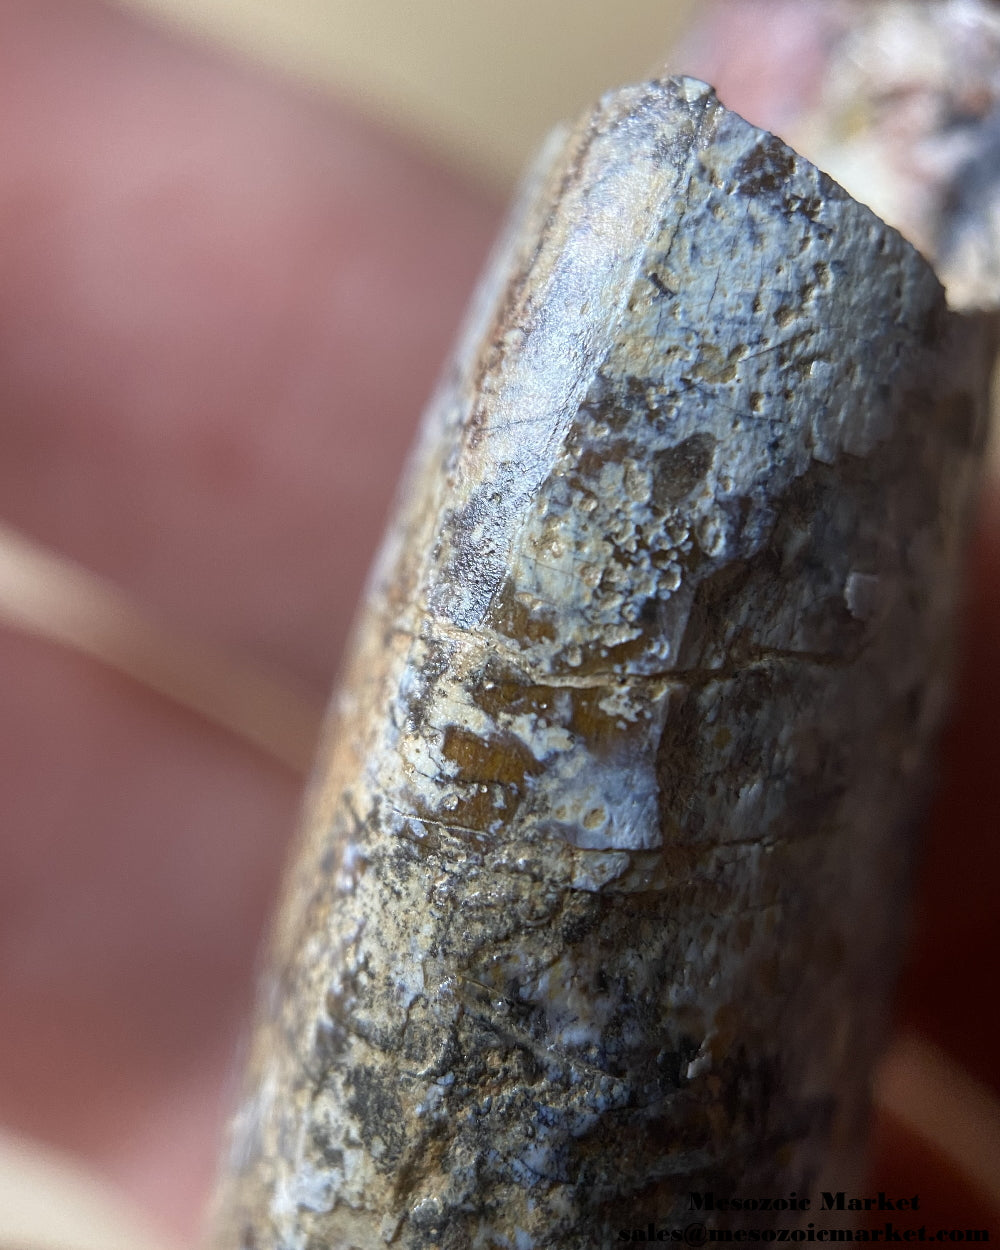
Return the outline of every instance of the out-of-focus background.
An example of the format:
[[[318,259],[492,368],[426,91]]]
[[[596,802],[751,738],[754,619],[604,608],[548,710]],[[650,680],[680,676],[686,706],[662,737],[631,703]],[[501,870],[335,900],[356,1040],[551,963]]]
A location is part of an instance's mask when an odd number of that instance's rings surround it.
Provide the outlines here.
[[[455,166],[495,187],[506,189],[550,126],[573,115],[604,90],[652,73],[697,5],[696,0],[501,0],[259,0],[119,0],[122,6],[255,59],[299,81],[351,99],[372,116],[413,137]]]
[[[117,0],[118,6],[177,35],[265,67],[272,75],[343,101],[503,201],[527,159],[553,124],[573,116],[606,89],[654,73],[697,6],[695,0],[506,0],[314,0]],[[164,1233],[83,1165],[36,1142],[6,1136],[0,1130],[0,1249],[10,1250],[159,1250],[172,1245]]]

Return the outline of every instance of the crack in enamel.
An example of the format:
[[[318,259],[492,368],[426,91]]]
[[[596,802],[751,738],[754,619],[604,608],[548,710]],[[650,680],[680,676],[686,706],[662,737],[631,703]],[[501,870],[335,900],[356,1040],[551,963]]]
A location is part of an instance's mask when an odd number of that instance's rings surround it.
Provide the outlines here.
[[[609,1240],[618,1226],[679,1218],[691,1189],[726,1193],[849,1188],[896,951],[898,911],[930,745],[944,702],[957,563],[985,403],[985,350],[979,326],[948,315],[935,276],[911,247],[780,142],[724,110],[703,83],[669,79],[611,95],[552,151],[497,257],[435,405],[375,577],[281,916],[261,1006],[245,1106],[237,1122],[219,1247],[581,1247]]]

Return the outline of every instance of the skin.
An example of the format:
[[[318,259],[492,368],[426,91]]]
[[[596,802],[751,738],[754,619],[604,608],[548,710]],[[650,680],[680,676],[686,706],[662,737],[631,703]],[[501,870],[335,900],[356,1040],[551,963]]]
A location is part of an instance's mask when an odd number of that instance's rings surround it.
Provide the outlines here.
[[[338,106],[279,87],[254,72],[160,36],[89,0],[0,0],[0,518],[121,585],[179,627],[282,669],[321,699],[325,696],[407,444],[498,220],[497,206]],[[182,1237],[191,1237],[208,1190],[226,1105],[232,1050],[250,1001],[253,962],[298,803],[300,780],[233,740],[84,659],[7,629],[0,630],[0,1107],[5,1125],[80,1154]],[[999,510],[987,497],[972,565],[969,624],[958,708],[943,754],[943,776],[899,1013],[996,1089],[996,1002],[984,995],[1000,940],[993,885],[1000,873],[1000,801],[984,781],[996,773],[995,707],[1000,696]],[[904,1138],[882,1126],[883,1157],[899,1160]],[[926,1151],[905,1175],[912,1191],[926,1164]]]
[[[0,4],[0,510],[6,521],[118,583],[177,625],[285,671],[323,702],[404,453],[498,219],[494,205],[342,110],[165,39],[87,0]],[[230,738],[85,660],[14,632],[0,633],[0,757],[5,780],[0,801],[0,1102],[7,1125],[80,1153],[181,1231],[189,1232],[213,1171],[232,1049],[250,998],[253,960],[298,803],[300,780]]]

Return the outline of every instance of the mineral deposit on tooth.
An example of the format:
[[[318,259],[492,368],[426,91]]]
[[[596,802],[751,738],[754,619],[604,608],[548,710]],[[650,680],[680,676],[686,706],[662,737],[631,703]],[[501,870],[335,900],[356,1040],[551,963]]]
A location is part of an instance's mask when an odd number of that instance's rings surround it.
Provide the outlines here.
[[[549,148],[485,280],[452,368],[433,406],[364,611],[279,919],[213,1243],[226,1250],[592,1247],[612,1244],[620,1227],[684,1224],[692,1190],[730,1196],[849,1189],[857,1178],[870,1064],[879,1043],[896,957],[900,902],[945,687],[956,574],[984,408],[986,349],[980,325],[949,313],[933,271],[905,241],[779,141],[725,110],[703,83],[674,78],[616,92]]]

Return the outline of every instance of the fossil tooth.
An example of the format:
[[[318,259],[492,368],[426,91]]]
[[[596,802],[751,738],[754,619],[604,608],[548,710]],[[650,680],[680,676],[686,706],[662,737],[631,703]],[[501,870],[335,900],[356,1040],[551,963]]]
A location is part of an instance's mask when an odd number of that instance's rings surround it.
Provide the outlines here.
[[[621,1226],[685,1224],[690,1192],[786,1194],[856,1183],[870,1066],[879,1046],[897,954],[900,908],[933,740],[945,698],[956,580],[986,409],[990,327],[949,311],[934,272],[910,245],[784,144],[723,108],[704,83],[677,77],[615,92],[548,147],[481,288],[454,362],[433,405],[359,625],[277,926],[215,1228],[217,1248],[568,1247],[611,1244]]]

